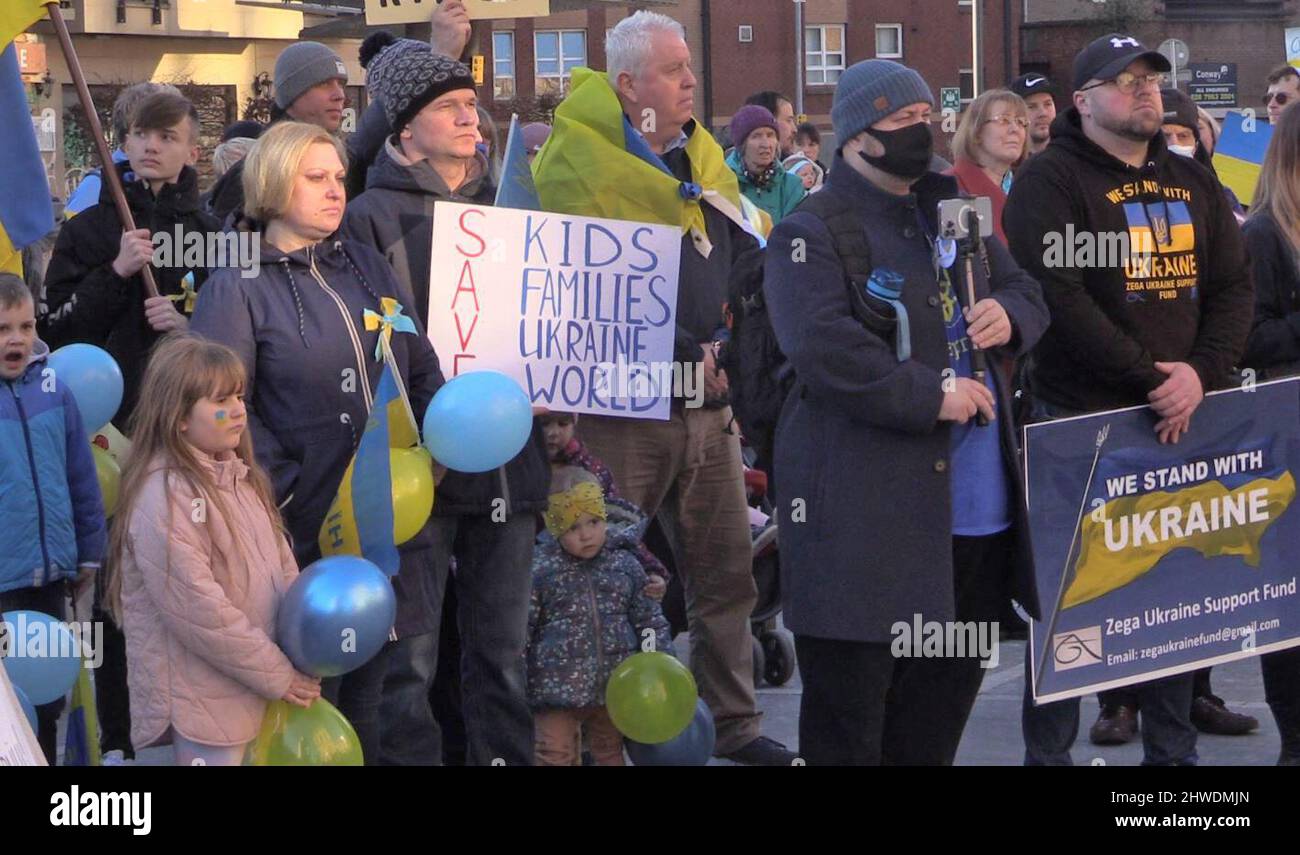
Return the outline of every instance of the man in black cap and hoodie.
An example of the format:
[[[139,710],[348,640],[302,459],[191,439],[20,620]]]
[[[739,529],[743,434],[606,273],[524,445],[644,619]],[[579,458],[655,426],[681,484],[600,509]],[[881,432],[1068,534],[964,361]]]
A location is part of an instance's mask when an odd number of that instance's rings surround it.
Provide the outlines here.
[[[1161,128],[1164,113],[1159,91],[1170,64],[1130,35],[1110,34],[1087,45],[1074,60],[1072,105],[1052,123],[1050,145],[1017,175],[1004,214],[1004,226],[1014,258],[1041,283],[1053,322],[1036,349],[1028,380],[1035,419],[1044,419],[1145,404],[1156,412],[1155,432],[1162,443],[1176,443],[1189,427],[1205,392],[1231,384],[1233,366],[1242,355],[1253,315],[1253,296],[1243,241],[1218,181],[1206,168],[1168,151]],[[1190,765],[1196,763],[1196,731],[1191,722],[1192,674],[1185,674],[1137,685],[1146,765]],[[1079,721],[1079,701],[1069,700],[1035,707],[1027,677],[1023,719],[1027,764],[1068,764]],[[1064,235],[1088,233],[1096,237],[1119,232],[1134,238],[1134,251],[1148,250],[1141,262],[1107,258],[1091,267],[1074,267]],[[1041,603],[1045,618],[1059,604]]]

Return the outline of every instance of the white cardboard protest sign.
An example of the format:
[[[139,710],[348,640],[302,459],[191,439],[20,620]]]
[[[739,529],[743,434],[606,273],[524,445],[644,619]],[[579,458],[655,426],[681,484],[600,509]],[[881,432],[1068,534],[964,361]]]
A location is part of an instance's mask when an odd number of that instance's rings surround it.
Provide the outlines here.
[[[43,766],[47,764],[39,743],[20,705],[3,664],[4,660],[0,657],[0,768],[8,766]]]
[[[670,414],[681,232],[672,226],[438,201],[433,226],[428,332],[447,378],[474,370],[493,369],[513,377],[536,405],[556,411],[666,420]]]
[[[433,9],[441,0],[366,0],[365,7],[366,22],[370,25],[382,25],[398,23],[420,23],[429,21]],[[543,17],[550,14],[549,0],[464,0],[467,12],[472,20]]]

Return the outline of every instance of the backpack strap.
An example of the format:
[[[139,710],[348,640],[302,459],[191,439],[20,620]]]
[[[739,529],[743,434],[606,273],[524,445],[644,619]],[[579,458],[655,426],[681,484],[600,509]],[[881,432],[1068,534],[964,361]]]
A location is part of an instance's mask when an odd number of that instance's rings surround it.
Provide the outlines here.
[[[829,231],[836,254],[840,259],[846,276],[856,293],[861,293],[873,269],[870,246],[865,229],[849,201],[835,193],[824,190],[806,197],[796,210],[806,211],[821,219]]]

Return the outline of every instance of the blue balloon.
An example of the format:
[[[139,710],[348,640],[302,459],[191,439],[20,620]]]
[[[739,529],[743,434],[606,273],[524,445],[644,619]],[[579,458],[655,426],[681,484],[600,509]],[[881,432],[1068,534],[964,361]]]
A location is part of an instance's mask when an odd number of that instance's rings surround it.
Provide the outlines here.
[[[423,423],[423,444],[437,461],[451,470],[466,473],[487,472],[504,465],[520,452],[529,439],[533,424],[531,402],[515,380],[500,372],[483,370],[460,375],[447,382],[436,394],[426,410]]]
[[[23,610],[4,612],[3,617],[6,639],[1,649],[4,654],[4,666],[12,684],[23,692],[34,705],[42,705],[54,702],[68,693],[75,684],[82,663],[80,642],[66,623],[42,612]]]
[[[32,703],[23,690],[15,686],[14,689],[20,705],[34,732],[38,729],[38,722],[35,705]]]
[[[680,735],[664,743],[646,744],[627,739],[624,744],[629,756],[635,766],[706,766],[713,753],[716,735],[713,717],[703,698],[697,700],[696,712],[692,721]]]
[[[396,600],[391,581],[377,566],[363,558],[343,555],[322,558],[305,569],[287,591],[277,613],[277,635],[279,645],[296,668],[303,673],[322,678],[339,676],[362,666],[377,654],[387,639],[396,617]]]
[[[88,434],[92,435],[110,422],[121,405],[123,394],[123,377],[119,366],[107,352],[93,345],[80,343],[63,346],[48,356],[48,366],[55,371],[55,378],[71,390]]]

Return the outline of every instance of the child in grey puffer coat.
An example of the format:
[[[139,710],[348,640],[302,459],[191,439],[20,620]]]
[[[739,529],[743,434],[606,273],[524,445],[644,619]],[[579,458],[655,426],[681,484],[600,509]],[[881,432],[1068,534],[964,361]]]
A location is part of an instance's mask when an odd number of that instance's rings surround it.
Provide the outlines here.
[[[647,521],[643,515],[627,502],[607,506],[595,477],[575,467],[557,476],[546,515],[548,533],[535,549],[527,651],[528,695],[535,717],[537,765],[576,765],[580,730],[585,723],[593,756],[598,765],[623,765],[622,737],[614,727],[604,707],[605,687],[613,671],[624,659],[640,651],[648,629],[654,633],[655,650],[672,654],[671,630],[657,602],[643,592],[648,580],[634,552]]]

